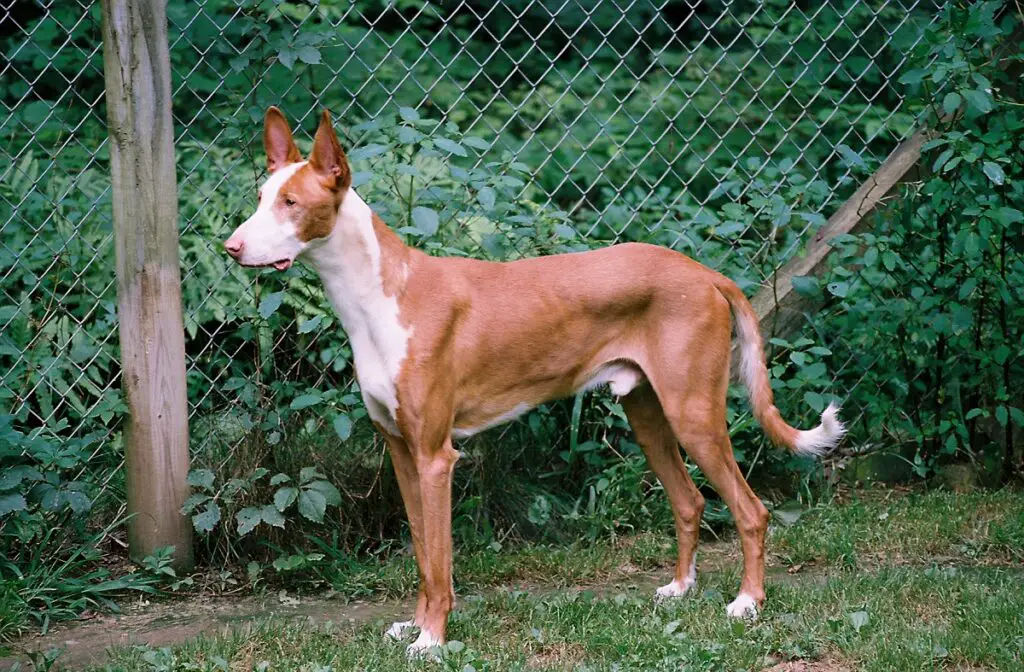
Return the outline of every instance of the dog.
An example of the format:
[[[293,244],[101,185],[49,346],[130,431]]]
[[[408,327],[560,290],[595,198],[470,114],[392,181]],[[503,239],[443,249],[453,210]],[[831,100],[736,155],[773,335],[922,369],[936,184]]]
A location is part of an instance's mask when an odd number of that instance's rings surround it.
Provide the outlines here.
[[[678,447],[682,445],[732,511],[742,544],[743,576],[737,597],[726,608],[730,617],[755,617],[764,600],[764,540],[770,513],[748,486],[733,457],[725,416],[733,316],[740,344],[741,371],[756,419],[772,442],[799,454],[818,455],[837,445],[845,431],[834,404],[825,409],[818,428],[800,431],[785,422],[774,404],[757,317],[741,290],[724,276],[673,250],[648,244],[626,243],[590,251],[499,262],[430,256],[405,244],[353,190],[351,169],[325,109],[308,159],[302,158],[283,113],[270,106],[263,121],[268,177],[259,189],[257,209],[223,244],[228,254],[243,266],[287,269],[300,257],[316,270],[350,340],[356,374],[368,415],[387,443],[407,514],[420,578],[414,620],[394,623],[387,633],[397,638],[412,627],[420,631],[409,649],[411,655],[444,643],[448,618],[455,601],[452,574],[451,483],[458,454],[452,442],[508,421],[541,404],[605,384],[619,397],[637,441],[670,500],[678,539],[678,556],[673,581],[655,591],[658,598],[682,597],[695,585],[697,536],[705,502],[688,473]]]

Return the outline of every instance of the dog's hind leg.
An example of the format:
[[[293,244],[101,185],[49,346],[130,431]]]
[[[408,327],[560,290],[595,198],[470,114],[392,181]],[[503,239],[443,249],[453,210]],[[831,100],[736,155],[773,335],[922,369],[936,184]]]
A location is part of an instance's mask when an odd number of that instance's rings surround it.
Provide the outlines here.
[[[689,331],[682,331],[677,324],[666,323],[656,346],[661,367],[651,370],[648,376],[677,439],[728,506],[734,518],[741,541],[744,563],[743,578],[738,596],[726,609],[732,617],[755,617],[759,606],[764,601],[764,543],[769,517],[767,509],[749,487],[734,458],[726,421],[726,401],[729,373],[730,349],[730,329],[729,308],[724,297],[711,295],[707,301],[708,310],[699,322],[690,321]],[[678,338],[679,333],[690,333],[687,339]]]
[[[637,440],[645,453],[649,465],[662,484],[672,508],[678,540],[678,560],[673,581],[657,589],[656,596],[660,598],[677,597],[684,595],[694,584],[696,579],[696,551],[699,534],[699,527],[704,507],[704,499],[696,487],[683,462],[676,437],[656,395],[649,385],[645,384],[623,397],[622,403]]]

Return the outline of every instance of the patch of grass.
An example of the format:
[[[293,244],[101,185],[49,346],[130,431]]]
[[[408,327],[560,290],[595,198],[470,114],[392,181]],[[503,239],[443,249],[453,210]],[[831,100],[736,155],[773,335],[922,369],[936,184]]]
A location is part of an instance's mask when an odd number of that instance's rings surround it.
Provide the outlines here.
[[[627,537],[593,543],[581,541],[570,545],[518,544],[506,550],[481,549],[465,552],[456,551],[454,560],[456,588],[461,592],[477,590],[519,582],[555,587],[597,582],[673,565],[675,556],[675,547],[672,537],[667,534],[643,533]],[[318,571],[318,577],[344,598],[358,598],[373,595],[379,597],[406,597],[416,592],[417,573],[413,558],[409,554],[395,555],[384,563],[340,554],[323,564]]]
[[[768,545],[778,561],[812,564],[794,575],[773,571],[768,581],[768,602],[758,622],[749,625],[728,620],[723,612],[741,580],[737,540],[702,544],[696,594],[676,602],[658,603],[652,600],[653,585],[669,576],[675,550],[670,535],[650,533],[567,546],[527,544],[500,551],[489,549],[460,552],[455,563],[459,608],[453,613],[443,665],[406,662],[404,645],[383,638],[387,622],[350,623],[339,605],[342,626],[312,626],[308,622],[255,620],[246,627],[166,649],[137,648],[116,650],[107,666],[92,669],[115,672],[294,670],[303,671],[427,669],[458,670],[637,670],[802,669],[809,660],[816,670],[964,669],[1020,669],[1024,659],[1024,573],[1020,566],[1024,535],[1024,504],[1016,492],[1004,491],[965,495],[943,492],[858,492],[806,511],[793,523],[794,514],[776,517]],[[346,597],[414,597],[416,573],[411,557],[394,552],[387,561],[355,560],[338,552],[319,571],[319,578]]]
[[[1019,669],[1024,651],[1024,597],[1018,572],[997,568],[919,570],[903,567],[856,575],[843,573],[824,580],[807,579],[769,587],[769,605],[757,623],[746,624],[725,619],[724,606],[736,584],[735,572],[714,572],[701,578],[701,591],[693,598],[658,604],[648,594],[629,587],[603,594],[575,591],[554,595],[509,591],[465,598],[453,616],[443,665],[405,662],[405,645],[383,638],[384,622],[336,628],[265,622],[248,631],[194,641],[174,649],[132,649],[117,651],[109,664],[95,670],[133,672],[218,669],[353,670],[437,669],[450,670],[596,670],[761,669],[785,660],[825,660],[853,669],[882,670],[972,666],[999,669]]]
[[[939,559],[960,564],[1007,564],[1024,562],[1024,500],[1018,492],[1005,489],[1000,491],[962,494],[943,491],[891,490],[853,492],[850,501],[825,503],[807,511],[793,526],[774,525],[768,540],[768,550],[788,565],[815,561],[835,566],[850,567],[891,564],[926,564]]]

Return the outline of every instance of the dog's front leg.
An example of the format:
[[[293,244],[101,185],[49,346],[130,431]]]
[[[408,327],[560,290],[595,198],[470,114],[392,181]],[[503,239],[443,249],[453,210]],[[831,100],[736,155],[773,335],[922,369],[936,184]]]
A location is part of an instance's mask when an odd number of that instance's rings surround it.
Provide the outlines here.
[[[414,619],[407,621],[399,621],[392,624],[386,634],[393,638],[401,639],[407,630],[423,626],[427,608],[424,562],[426,557],[423,538],[423,508],[421,499],[419,478],[416,462],[408,444],[403,438],[395,436],[385,431],[383,427],[377,427],[386,440],[407,515],[418,572],[419,583],[417,604]]]
[[[423,541],[423,558],[420,563],[424,581],[426,598],[425,612],[421,620],[418,608],[417,623],[421,628],[419,638],[408,648],[411,655],[444,643],[448,616],[454,605],[454,595],[452,579],[452,552],[451,499],[452,473],[459,454],[451,444],[450,435],[446,435],[439,445],[431,442],[412,444],[412,453],[416,462],[422,511]]]

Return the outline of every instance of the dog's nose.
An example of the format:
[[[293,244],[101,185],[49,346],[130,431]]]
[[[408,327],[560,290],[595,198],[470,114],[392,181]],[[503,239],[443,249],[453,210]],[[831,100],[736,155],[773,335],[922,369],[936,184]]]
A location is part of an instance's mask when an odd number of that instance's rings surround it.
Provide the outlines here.
[[[225,249],[231,257],[237,258],[241,254],[243,247],[243,242],[240,238],[239,240],[227,239],[224,244]]]

